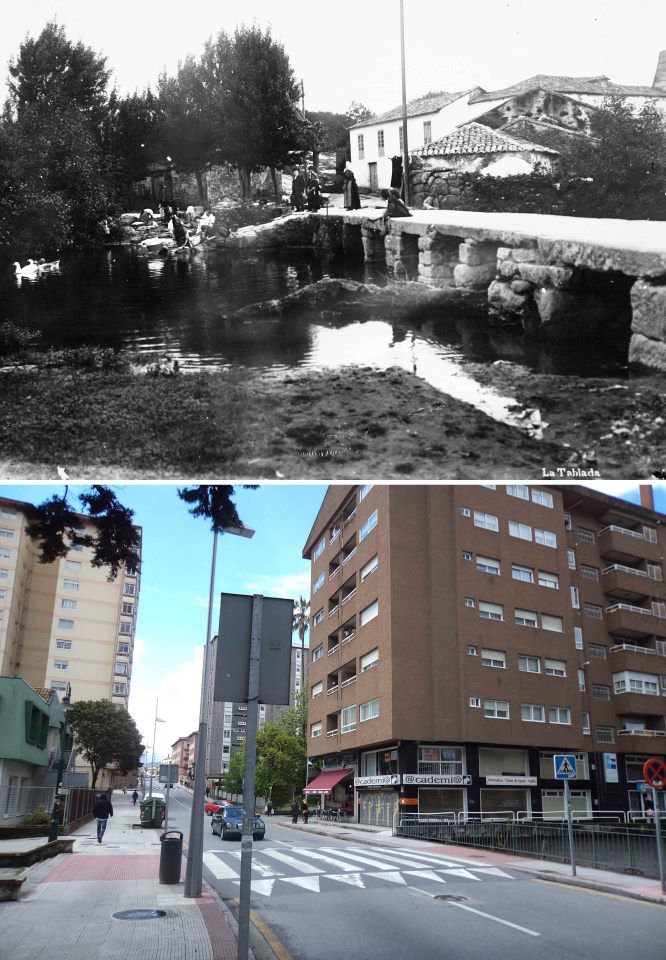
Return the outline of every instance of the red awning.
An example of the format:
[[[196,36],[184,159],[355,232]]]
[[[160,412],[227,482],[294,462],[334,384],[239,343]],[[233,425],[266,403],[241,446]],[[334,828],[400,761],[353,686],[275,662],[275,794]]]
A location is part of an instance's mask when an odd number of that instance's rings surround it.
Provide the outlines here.
[[[352,768],[337,770],[323,772],[314,778],[303,791],[304,794],[330,794],[333,788],[343,779],[354,772]]]

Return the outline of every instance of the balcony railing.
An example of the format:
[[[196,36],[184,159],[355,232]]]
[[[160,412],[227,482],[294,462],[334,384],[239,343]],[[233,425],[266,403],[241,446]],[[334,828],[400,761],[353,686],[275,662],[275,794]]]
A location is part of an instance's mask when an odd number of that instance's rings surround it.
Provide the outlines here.
[[[345,680],[340,684],[341,688],[346,687],[355,682],[356,682],[356,675]]]
[[[355,631],[353,631],[342,638],[342,645],[349,643],[355,636]]]
[[[327,689],[327,695],[329,695],[337,691],[339,687],[339,686],[338,682],[336,684],[328,688]]]
[[[339,607],[339,603],[337,603],[334,607],[329,610],[328,615],[329,617],[333,615],[338,611]]]
[[[617,603],[605,609],[606,614],[610,614],[616,611],[624,611],[641,615],[653,616],[652,610],[637,606],[623,603]]]
[[[338,735],[339,731],[337,728],[333,730],[331,730],[326,732],[326,737],[329,738],[333,737]]]
[[[328,654],[329,656],[336,652],[340,646],[337,642],[334,646],[329,648],[328,650]]]
[[[340,566],[337,566],[333,571],[329,573],[329,577],[328,578],[330,582],[337,574],[339,572]]]
[[[666,737],[666,731],[655,730],[637,729],[639,730],[624,728],[617,731],[618,736],[635,736],[649,738],[662,738]]]
[[[355,587],[348,593],[343,597],[342,602],[343,605],[348,602],[351,598],[355,596],[357,591]]]
[[[666,651],[625,643],[610,646],[610,653],[624,651],[634,653],[653,655],[659,655],[663,656],[666,655]]]
[[[622,527],[614,525],[609,525],[601,530],[598,535],[599,538],[605,534],[610,532],[630,536],[636,539],[643,540],[645,539],[642,533]]]
[[[343,556],[342,561],[343,566],[345,564],[356,555],[357,549],[355,546],[350,552]]]
[[[457,776],[464,774],[462,762],[453,761],[430,762],[418,761],[418,773],[425,775],[450,775]]]
[[[649,577],[648,576],[647,572],[637,569],[620,564],[613,564],[603,569],[602,573],[606,574],[617,571],[645,578]]]

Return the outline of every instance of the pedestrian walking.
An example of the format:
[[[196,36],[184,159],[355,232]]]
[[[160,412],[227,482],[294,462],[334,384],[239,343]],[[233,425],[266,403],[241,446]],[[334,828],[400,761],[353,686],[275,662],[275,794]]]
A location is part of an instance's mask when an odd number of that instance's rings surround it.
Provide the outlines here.
[[[136,805],[139,795],[136,788],[132,794],[132,797],[133,805]]]
[[[291,807],[292,819],[292,823],[298,823],[299,807],[298,800],[294,798]]]
[[[302,804],[302,814],[304,823],[307,824],[309,816],[309,809],[306,797],[304,798]]]
[[[113,816],[113,808],[109,798],[102,794],[99,794],[93,808],[93,814],[97,821],[97,842],[101,843],[107,826],[108,818]]]
[[[343,175],[344,183],[344,205],[345,209],[350,210],[360,209],[361,205],[358,188],[353,170],[346,168]]]

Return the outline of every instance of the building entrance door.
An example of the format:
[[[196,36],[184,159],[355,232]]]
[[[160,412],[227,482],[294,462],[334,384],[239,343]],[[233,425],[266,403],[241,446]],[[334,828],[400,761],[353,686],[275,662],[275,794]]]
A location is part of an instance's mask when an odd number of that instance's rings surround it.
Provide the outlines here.
[[[378,189],[378,177],[377,162],[372,162],[368,164],[369,172],[369,189],[375,193]]]

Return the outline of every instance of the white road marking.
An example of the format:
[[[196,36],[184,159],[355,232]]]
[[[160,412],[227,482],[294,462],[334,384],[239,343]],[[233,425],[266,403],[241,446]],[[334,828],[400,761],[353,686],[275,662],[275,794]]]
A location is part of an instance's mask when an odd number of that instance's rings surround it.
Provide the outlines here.
[[[359,888],[365,889],[365,885],[363,881],[360,873],[353,873],[355,874],[332,875],[326,875],[327,879],[339,881]]]
[[[222,860],[212,851],[205,851],[203,854],[203,862],[217,879],[234,879],[238,878],[238,872],[232,868]]]
[[[462,909],[507,926],[529,935],[537,937],[541,934],[529,929],[492,915],[483,912],[476,909],[454,901],[448,901],[449,905]]]
[[[276,879],[264,879],[262,880],[252,880],[251,885],[251,892],[264,896],[270,896]],[[233,882],[238,885],[240,885],[240,879]]]
[[[431,870],[411,870],[405,871],[408,875],[413,876],[434,880],[441,883],[445,883],[446,881],[436,873]]]
[[[286,864],[294,869],[306,874],[320,874],[326,871],[322,869],[311,865],[305,862],[280,851],[272,850],[263,850],[262,855],[274,858]]]
[[[262,874],[266,877],[281,877],[285,875],[282,872],[270,866],[261,863],[253,856],[252,863],[252,870]],[[241,851],[232,851],[229,855],[240,861],[242,856]]]
[[[394,867],[394,863],[388,863],[385,861],[377,860],[367,856],[361,856],[357,854],[349,853],[345,850],[342,854],[345,858],[363,863],[372,866],[389,870]],[[339,848],[329,848],[325,847],[321,849],[327,852],[335,852],[340,853]],[[413,863],[415,864],[405,863],[406,866],[414,865],[415,866],[420,866],[421,864]],[[384,856],[380,852],[379,857]]]
[[[369,872],[365,875],[400,884],[406,884],[406,881],[399,871],[381,871],[377,872]]]
[[[320,891],[319,881],[320,879],[318,875],[313,877],[302,877],[284,878],[282,882],[294,884],[308,890],[319,893]]]
[[[476,868],[476,872],[494,876],[502,877],[512,879],[511,875],[498,868],[494,867],[486,867],[482,868]]]
[[[419,854],[415,855],[410,854],[407,856],[385,852],[382,849],[381,853],[375,854],[386,860],[406,866],[415,867],[435,866],[435,862],[439,868],[449,864],[445,862],[423,858]],[[358,848],[350,848],[355,850]],[[452,863],[451,866],[456,865]]]
[[[446,869],[440,872],[453,875],[475,880],[476,881],[480,881],[480,878],[469,871],[463,868],[456,868],[452,869]]]
[[[297,853],[302,856],[307,856],[316,860],[320,860],[335,866],[345,871],[354,872],[356,867],[342,860],[319,853],[314,851],[309,848],[293,848],[295,853]]]

